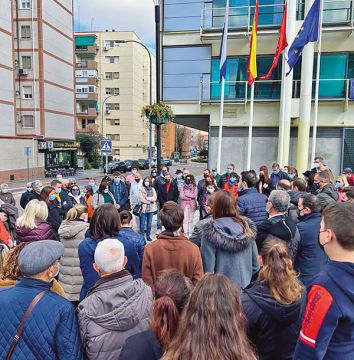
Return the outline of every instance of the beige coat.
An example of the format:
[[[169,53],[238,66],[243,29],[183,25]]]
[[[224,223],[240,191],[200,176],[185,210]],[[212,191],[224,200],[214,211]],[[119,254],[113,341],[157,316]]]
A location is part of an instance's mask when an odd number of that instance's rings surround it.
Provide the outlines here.
[[[81,241],[85,239],[85,234],[89,227],[89,224],[83,221],[78,221],[75,220],[71,221],[63,221],[58,231],[61,241],[65,248],[64,253],[60,261],[59,274],[59,282],[62,286],[69,301],[79,301],[80,293],[83,281],[78,254],[78,247]]]
[[[150,197],[147,196],[147,190],[144,186],[140,186],[138,198],[139,198],[139,202],[142,206],[142,213],[155,212],[157,211],[157,207],[156,203],[157,199],[157,195],[155,190],[156,189],[152,188],[153,195]]]

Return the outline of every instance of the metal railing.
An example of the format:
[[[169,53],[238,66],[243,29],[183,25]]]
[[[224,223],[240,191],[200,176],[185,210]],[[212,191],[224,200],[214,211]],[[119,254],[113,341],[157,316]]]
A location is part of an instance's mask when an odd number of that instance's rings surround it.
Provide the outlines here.
[[[323,8],[323,25],[328,26],[336,24],[344,24],[349,25],[353,30],[354,18],[354,0],[325,0]],[[229,30],[250,30],[253,23],[253,17],[255,9],[255,5],[249,5],[245,6],[229,7]],[[206,31],[222,31],[226,8],[221,8],[213,7],[212,2],[206,2],[202,10],[201,19],[201,32]],[[268,28],[278,28],[281,23],[283,12],[283,4],[280,0],[279,3],[266,5],[259,5],[259,13],[258,26],[260,30]],[[296,16],[298,20],[303,20],[305,9],[305,0],[297,0],[297,12]]]
[[[354,82],[354,79],[320,79],[319,98],[322,101],[344,101],[348,104],[350,100],[354,100],[354,93],[351,94],[351,82]],[[281,92],[281,80],[267,80],[263,81],[255,81],[255,100],[262,101],[279,101]],[[225,81],[225,102],[247,103],[250,98],[250,94],[249,87],[246,80],[240,81]],[[210,81],[210,75],[206,74],[201,75],[200,88],[200,103],[211,102],[219,102],[221,95],[221,83],[218,81]],[[300,94],[301,80],[293,80],[293,98],[300,98]],[[315,80],[313,80],[313,100],[315,93]]]

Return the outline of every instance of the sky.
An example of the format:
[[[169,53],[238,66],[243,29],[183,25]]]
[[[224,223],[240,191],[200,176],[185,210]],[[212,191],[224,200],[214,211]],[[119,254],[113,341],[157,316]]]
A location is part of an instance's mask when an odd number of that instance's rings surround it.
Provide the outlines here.
[[[155,48],[154,41],[155,36],[154,11],[154,5],[153,0],[75,0],[74,17],[75,31],[89,31],[110,30],[114,29],[117,31],[134,31],[144,44],[153,49]]]

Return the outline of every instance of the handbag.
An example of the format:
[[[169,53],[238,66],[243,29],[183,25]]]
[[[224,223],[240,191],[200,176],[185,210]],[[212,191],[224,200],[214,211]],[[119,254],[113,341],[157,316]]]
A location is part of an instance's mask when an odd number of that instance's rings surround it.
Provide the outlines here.
[[[14,337],[8,352],[6,356],[6,360],[10,360],[13,353],[20,339],[25,327],[26,322],[29,316],[32,312],[37,304],[47,291],[48,290],[45,290],[36,295],[36,296],[32,301],[26,311],[16,331],[16,333]]]
[[[142,205],[138,204],[134,206],[133,213],[134,215],[140,217],[142,212]]]

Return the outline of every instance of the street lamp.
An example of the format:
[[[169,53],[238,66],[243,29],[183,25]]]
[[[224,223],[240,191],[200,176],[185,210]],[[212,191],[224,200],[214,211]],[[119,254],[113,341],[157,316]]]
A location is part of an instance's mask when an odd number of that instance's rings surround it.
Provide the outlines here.
[[[103,120],[104,106],[107,100],[110,98],[117,96],[118,95],[111,95],[107,97],[103,100],[101,107],[101,135],[102,139],[105,139],[103,128],[104,121]],[[106,173],[108,169],[108,154],[106,154]]]
[[[150,85],[149,96],[149,104],[152,105],[152,61],[151,54],[148,48],[141,42],[134,40],[120,40],[117,42],[122,43],[136,43],[140,45],[147,51],[149,58],[149,81]],[[151,169],[152,155],[151,153],[152,149],[152,125],[150,121],[149,122],[149,169]]]

